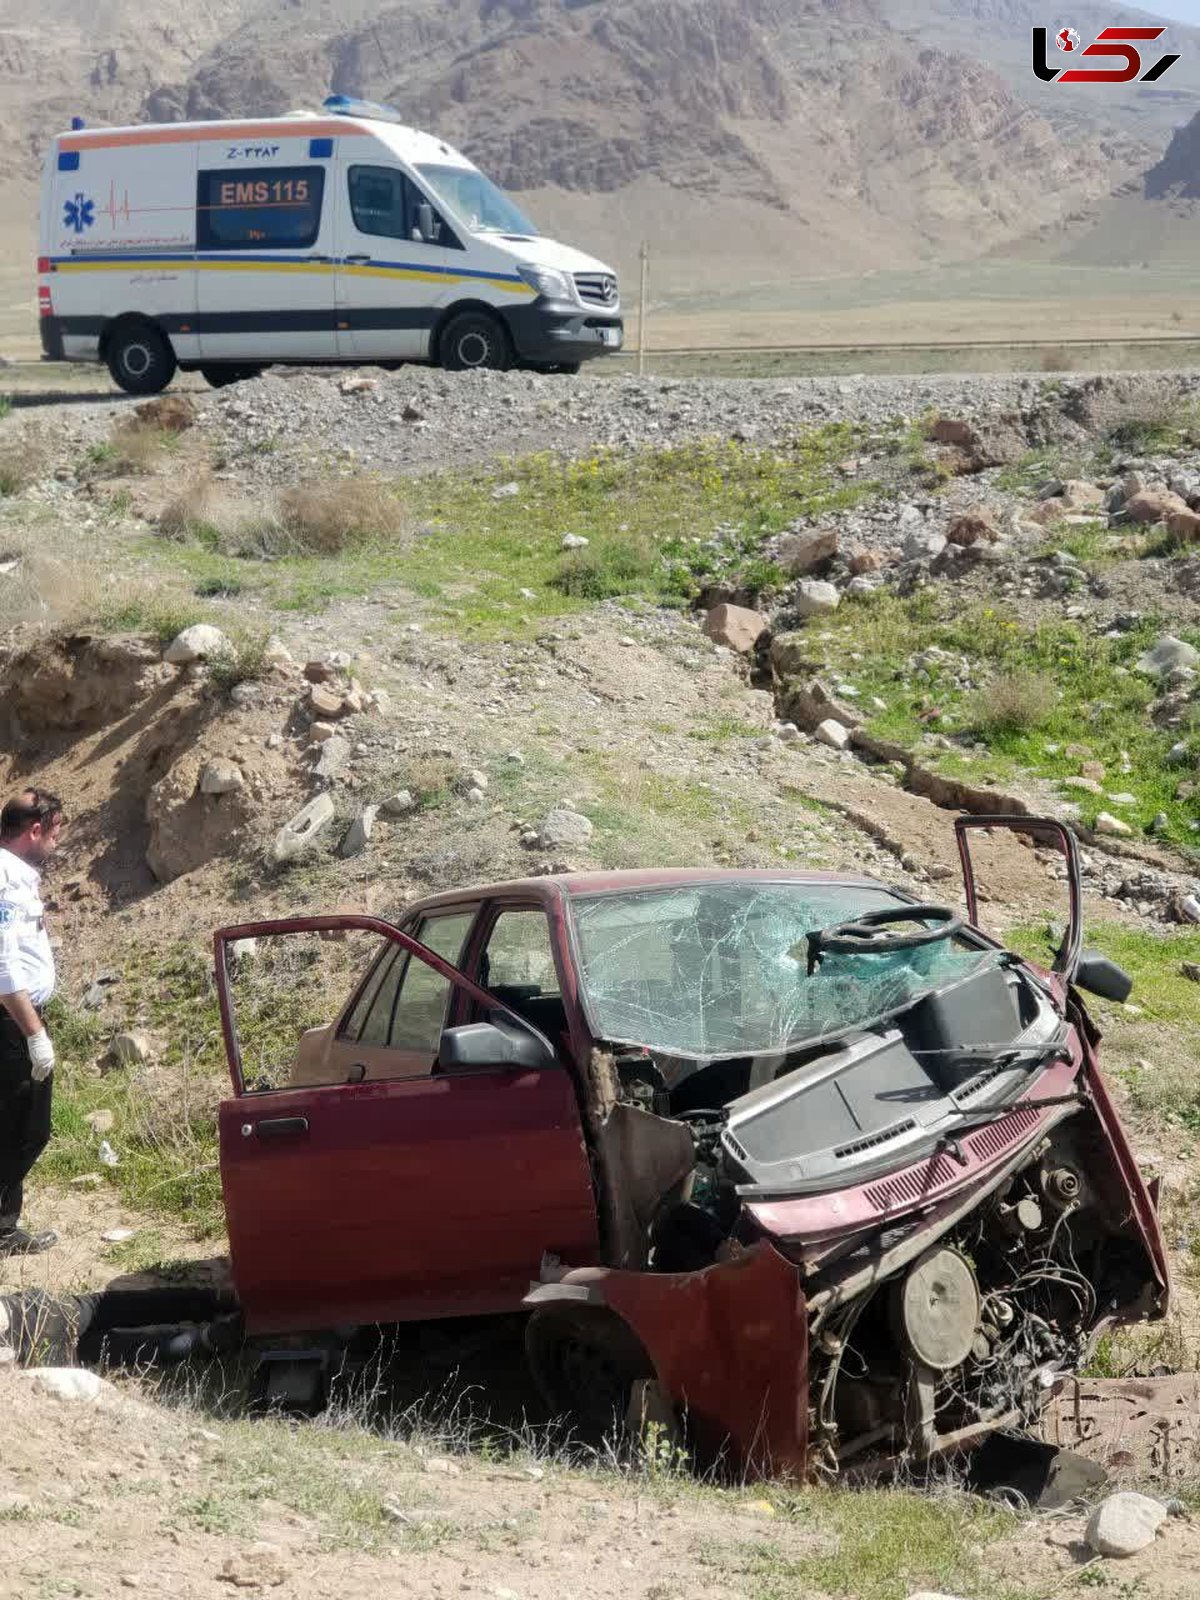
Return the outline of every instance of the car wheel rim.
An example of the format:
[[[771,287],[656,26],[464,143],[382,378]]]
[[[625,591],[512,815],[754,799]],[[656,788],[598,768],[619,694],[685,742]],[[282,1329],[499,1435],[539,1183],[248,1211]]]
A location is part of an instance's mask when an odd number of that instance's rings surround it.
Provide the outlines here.
[[[123,363],[125,370],[131,377],[138,378],[144,377],[153,364],[152,354],[148,347],[141,345],[126,346],[123,357]]]
[[[474,367],[486,364],[490,351],[490,343],[483,333],[474,331],[460,338],[458,349],[459,358],[464,366]]]

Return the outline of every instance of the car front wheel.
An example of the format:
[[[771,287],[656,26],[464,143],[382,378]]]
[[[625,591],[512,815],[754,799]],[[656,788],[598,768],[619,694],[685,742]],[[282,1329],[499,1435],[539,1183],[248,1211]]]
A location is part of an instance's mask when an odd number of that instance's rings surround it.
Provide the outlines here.
[[[468,312],[454,318],[446,327],[439,342],[440,364],[448,370],[461,371],[481,369],[506,370],[513,365],[513,351],[506,331],[496,319],[485,314]]]

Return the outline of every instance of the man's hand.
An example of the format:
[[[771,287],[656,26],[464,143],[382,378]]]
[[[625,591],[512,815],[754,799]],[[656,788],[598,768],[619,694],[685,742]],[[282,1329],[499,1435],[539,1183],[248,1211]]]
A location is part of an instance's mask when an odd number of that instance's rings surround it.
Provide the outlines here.
[[[41,1082],[48,1078],[52,1072],[55,1064],[55,1049],[47,1031],[43,1029],[27,1037],[27,1046],[31,1062],[31,1074],[34,1082]]]

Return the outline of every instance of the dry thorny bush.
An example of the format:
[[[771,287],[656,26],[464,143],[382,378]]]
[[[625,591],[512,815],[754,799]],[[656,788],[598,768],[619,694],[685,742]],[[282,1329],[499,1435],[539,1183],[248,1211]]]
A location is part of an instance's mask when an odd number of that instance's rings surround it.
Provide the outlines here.
[[[364,477],[310,481],[281,491],[274,502],[263,506],[237,496],[207,475],[197,478],[166,506],[159,519],[160,532],[173,539],[199,538],[228,553],[265,559],[297,554],[332,555],[371,541],[395,541],[405,532],[407,522],[398,496],[380,480]]]

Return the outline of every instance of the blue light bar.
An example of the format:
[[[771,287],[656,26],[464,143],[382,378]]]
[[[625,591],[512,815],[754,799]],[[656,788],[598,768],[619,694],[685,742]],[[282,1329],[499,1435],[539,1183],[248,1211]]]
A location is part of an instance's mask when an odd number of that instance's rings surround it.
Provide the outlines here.
[[[323,102],[323,109],[335,115],[342,115],[402,124],[403,119],[400,113],[394,108],[345,95],[329,95]]]

